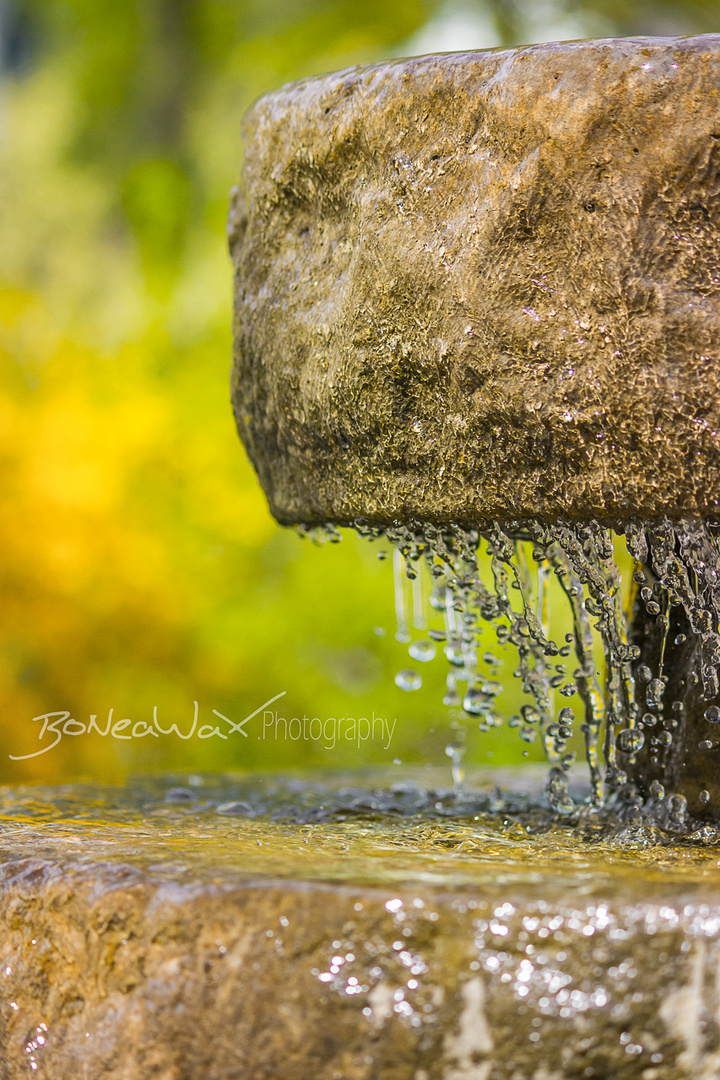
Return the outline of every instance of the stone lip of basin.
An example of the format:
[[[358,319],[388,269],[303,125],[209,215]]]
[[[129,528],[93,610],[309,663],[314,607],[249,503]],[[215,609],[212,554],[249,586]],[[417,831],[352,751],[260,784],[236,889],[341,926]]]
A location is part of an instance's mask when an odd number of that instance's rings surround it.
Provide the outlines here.
[[[238,428],[277,519],[283,523],[426,520],[477,523],[490,519],[574,517],[612,522],[634,516],[718,515],[720,491],[720,35],[683,39],[606,40],[421,57],[351,69],[289,85],[260,99],[245,117],[245,162],[230,214],[229,235],[235,270],[233,401]]]
[[[0,789],[0,1076],[1,1080],[89,1078],[187,1080],[528,1080],[716,1080],[720,1066],[717,1019],[720,1009],[720,913],[717,860],[711,848],[688,845],[645,854],[642,842],[613,846],[581,843],[559,834],[525,832],[519,816],[510,829],[502,814],[438,819],[392,814],[304,824],[288,815],[272,821],[271,777],[256,781],[253,794],[220,777],[214,788],[177,788],[175,779],[156,783],[155,794],[94,788]],[[407,784],[390,802],[414,798]],[[253,808],[264,802],[267,813],[253,819]]]

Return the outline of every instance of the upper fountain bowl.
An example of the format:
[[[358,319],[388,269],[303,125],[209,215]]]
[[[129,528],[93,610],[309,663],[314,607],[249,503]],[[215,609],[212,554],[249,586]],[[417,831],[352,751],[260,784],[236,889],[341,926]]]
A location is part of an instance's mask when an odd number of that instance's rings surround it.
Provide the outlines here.
[[[230,245],[236,270],[233,395],[237,425],[277,519],[283,523],[425,521],[477,524],[490,519],[569,517],[617,522],[632,516],[720,515],[720,34],[685,39],[606,40],[410,58],[303,80],[260,98],[245,119],[246,156],[230,215]]]

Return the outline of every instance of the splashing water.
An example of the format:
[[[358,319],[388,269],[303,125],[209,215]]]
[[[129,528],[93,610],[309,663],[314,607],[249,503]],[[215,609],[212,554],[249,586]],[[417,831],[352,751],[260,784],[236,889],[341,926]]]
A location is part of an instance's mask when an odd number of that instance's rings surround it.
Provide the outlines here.
[[[539,741],[550,764],[546,794],[557,813],[570,814],[577,808],[568,791],[568,776],[576,755],[568,746],[576,730],[582,733],[591,786],[591,801],[597,808],[618,792],[632,809],[636,789],[627,776],[640,757],[648,780],[644,795],[678,821],[686,814],[686,798],[666,791],[659,778],[674,751],[687,702],[708,730],[697,744],[701,751],[720,746],[710,739],[720,718],[720,525],[714,521],[661,519],[629,522],[614,531],[595,522],[492,522],[479,529],[416,522],[384,528],[359,522],[354,526],[360,535],[392,544],[395,588],[396,640],[407,646],[411,660],[424,665],[441,652],[449,664],[443,703],[450,711],[451,741],[447,748],[456,789],[462,785],[467,726],[475,721],[481,733],[506,723],[526,745]],[[504,688],[497,675],[509,656],[517,656],[513,674],[526,700],[515,714],[504,719],[495,702]],[[328,525],[297,530],[319,544],[340,540],[336,527]],[[396,684],[409,692],[422,686],[422,676],[409,666],[397,672]],[[622,577],[622,538],[633,565]],[[697,798],[702,805],[710,802],[710,793],[703,789]],[[490,649],[482,645],[490,633],[496,641]]]
[[[360,535],[393,543],[397,636],[415,661],[430,661],[437,645],[449,664],[444,700],[456,731],[448,748],[456,786],[461,784],[466,725],[475,721],[482,732],[507,722],[526,744],[539,740],[551,765],[546,792],[557,813],[572,813],[576,806],[568,792],[568,775],[576,755],[567,748],[576,728],[582,732],[590,778],[592,803],[597,806],[621,789],[631,805],[633,788],[626,771],[643,752],[651,767],[659,766],[672,751],[675,733],[685,705],[680,694],[699,694],[708,728],[720,721],[718,670],[720,666],[720,526],[713,522],[660,520],[630,523],[615,532],[597,523],[492,523],[480,529],[415,523],[383,529],[361,523],[355,526]],[[505,722],[495,704],[504,687],[497,677],[502,660],[511,650],[518,658],[513,672],[527,701]],[[559,596],[570,631],[561,636],[551,633],[551,594],[556,608]],[[624,579],[614,551],[623,536],[634,565]],[[680,654],[693,655],[680,680],[668,676],[670,653],[676,668]],[[420,675],[408,668],[395,681],[410,691],[420,685]],[[677,818],[685,813],[683,796],[668,795],[665,804]],[[646,794],[659,803],[666,793],[656,778]],[[682,619],[682,631],[669,639],[671,626]],[[498,644],[482,650],[489,631]],[[708,802],[710,795],[703,790],[699,801]]]

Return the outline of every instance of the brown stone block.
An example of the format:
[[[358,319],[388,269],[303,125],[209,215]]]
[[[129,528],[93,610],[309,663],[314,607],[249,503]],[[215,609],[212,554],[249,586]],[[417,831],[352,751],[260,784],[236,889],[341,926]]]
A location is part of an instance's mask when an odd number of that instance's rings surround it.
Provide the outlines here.
[[[106,789],[3,790],[0,856],[0,1079],[11,1080],[438,1080],[715,1080],[720,1069],[719,1011],[720,919],[717,859],[711,847],[659,845],[652,829],[629,831],[609,845],[591,822],[588,831],[554,828],[540,811],[487,811],[487,798],[467,792],[450,817],[429,814],[439,794],[428,793],[423,815],[399,814],[403,798],[364,792],[365,806],[380,798],[393,812],[342,815],[351,802],[327,791],[324,822],[277,816],[225,815],[220,784],[195,805],[169,811],[160,800]],[[248,796],[254,807],[268,797],[259,782]]]
[[[348,70],[289,85],[260,99],[245,119],[246,156],[228,227],[235,268],[235,356],[233,398],[238,427],[276,516],[282,523],[398,519],[469,522],[535,516],[613,519],[717,513],[720,496],[720,36],[686,39],[608,40],[415,58]]]

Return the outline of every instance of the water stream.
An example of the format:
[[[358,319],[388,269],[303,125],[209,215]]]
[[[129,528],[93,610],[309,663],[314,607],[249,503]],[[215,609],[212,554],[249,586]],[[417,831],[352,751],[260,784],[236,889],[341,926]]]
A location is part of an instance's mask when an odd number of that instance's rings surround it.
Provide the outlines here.
[[[574,733],[581,730],[590,782],[590,800],[598,808],[615,798],[632,811],[651,801],[658,821],[682,822],[687,810],[685,795],[666,789],[661,780],[683,736],[690,709],[700,733],[692,736],[700,753],[713,750],[712,736],[720,717],[718,673],[720,662],[720,526],[708,521],[659,519],[652,522],[630,522],[614,531],[597,523],[543,522],[490,523],[481,529],[415,523],[386,528],[357,523],[360,535],[392,544],[397,641],[407,645],[410,662],[396,673],[396,684],[407,692],[421,688],[421,666],[440,653],[449,662],[444,699],[454,736],[448,747],[456,786],[462,784],[465,735],[472,722],[483,732],[504,724],[528,744],[540,739],[550,767],[546,793],[556,813],[573,814],[577,807],[566,782],[577,755],[571,747]],[[497,704],[505,686],[498,676],[508,662],[526,700],[508,717]],[[327,526],[314,536],[337,541],[339,533]],[[703,789],[697,797],[700,804],[710,803],[711,793]],[[647,783],[638,795],[638,774],[647,776]]]

